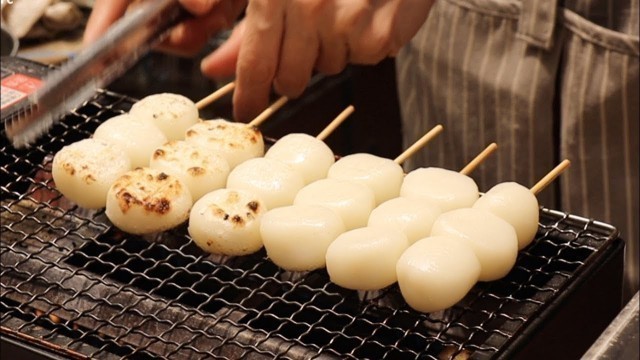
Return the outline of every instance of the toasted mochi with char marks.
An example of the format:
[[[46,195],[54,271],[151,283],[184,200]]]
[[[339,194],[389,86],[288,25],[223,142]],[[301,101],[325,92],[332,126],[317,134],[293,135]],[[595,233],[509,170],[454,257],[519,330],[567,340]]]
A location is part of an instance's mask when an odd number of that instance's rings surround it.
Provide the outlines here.
[[[222,156],[216,154],[208,149],[191,144],[184,141],[178,141],[174,140],[167,143],[155,150],[151,157],[150,163],[149,167],[164,171],[177,177],[187,185],[194,201],[196,201],[205,194],[214,190],[224,187],[230,170],[228,163]]]
[[[239,164],[251,158],[260,157],[264,155],[264,143],[262,135],[258,128],[242,123],[232,122],[222,119],[200,121],[186,130],[185,140],[210,149],[223,156],[227,161],[231,169],[235,168]]]
[[[107,195],[106,214],[110,221],[118,228],[128,233],[141,235],[164,231],[175,227],[187,221],[192,204],[192,198],[186,185],[176,177],[156,169],[144,168],[138,168],[122,175],[111,187]]]
[[[194,242],[204,251],[214,254],[235,256],[251,254],[261,249],[263,244],[260,232],[260,225],[262,216],[267,209],[262,200],[251,192],[224,188],[216,190],[205,195],[196,202],[190,212],[188,231]]]

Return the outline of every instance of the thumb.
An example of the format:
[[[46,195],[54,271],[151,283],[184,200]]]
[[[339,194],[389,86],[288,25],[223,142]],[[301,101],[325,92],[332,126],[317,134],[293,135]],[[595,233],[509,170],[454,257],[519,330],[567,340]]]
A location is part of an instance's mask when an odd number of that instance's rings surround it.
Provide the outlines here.
[[[234,29],[228,40],[223,43],[220,47],[201,61],[201,70],[203,74],[211,78],[228,78],[234,76],[243,33],[244,31],[244,21],[241,21]]]

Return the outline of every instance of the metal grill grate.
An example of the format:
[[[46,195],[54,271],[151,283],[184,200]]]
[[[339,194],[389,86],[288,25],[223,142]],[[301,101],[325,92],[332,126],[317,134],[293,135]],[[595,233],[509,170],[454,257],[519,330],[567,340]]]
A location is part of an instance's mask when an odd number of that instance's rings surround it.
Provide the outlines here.
[[[285,273],[270,262],[263,251],[251,256],[232,258],[218,258],[204,254],[192,243],[183,227],[150,239],[123,234],[111,226],[102,211],[92,212],[77,208],[58,193],[51,179],[49,167],[53,154],[64,145],[88,137],[102,121],[129,109],[134,99],[104,91],[70,115],[34,146],[25,150],[13,150],[3,135],[0,141],[1,215],[2,220],[0,321],[2,333],[32,344],[76,358],[118,358],[122,357],[179,359],[210,358],[421,358],[440,359],[454,356],[488,358],[503,353],[514,338],[591,264],[598,261],[618,232],[611,226],[543,208],[538,236],[532,245],[520,253],[516,266],[509,276],[499,281],[478,284],[463,301],[447,311],[430,314],[417,314],[404,303],[396,286],[374,293],[348,291],[330,283],[324,270],[301,274]]]

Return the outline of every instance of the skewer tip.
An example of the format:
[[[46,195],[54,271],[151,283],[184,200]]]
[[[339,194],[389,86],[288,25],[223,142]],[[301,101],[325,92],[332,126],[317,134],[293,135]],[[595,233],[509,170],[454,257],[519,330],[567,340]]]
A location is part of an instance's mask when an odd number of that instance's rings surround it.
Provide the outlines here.
[[[481,163],[485,161],[487,157],[493,153],[499,146],[494,142],[490,144],[479,154],[459,172],[464,175],[468,175],[476,169]]]
[[[414,143],[401,154],[393,160],[398,164],[401,164],[414,154],[418,150],[423,147],[429,142],[443,131],[444,127],[439,123],[430,130],[418,140]]]
[[[201,110],[216,101],[224,96],[234,90],[235,86],[235,82],[230,82],[215,91],[211,94],[200,100],[195,104],[197,109]]]
[[[257,127],[270,117],[271,115],[285,105],[289,99],[285,96],[281,96],[280,98],[268,107],[248,124],[248,126],[252,126]]]
[[[315,137],[320,140],[324,140],[354,112],[355,108],[353,105],[349,105],[333,120]]]
[[[571,164],[570,160],[566,159],[561,162],[539,181],[534,186],[529,189],[535,196],[539,193],[551,183],[568,168]]]

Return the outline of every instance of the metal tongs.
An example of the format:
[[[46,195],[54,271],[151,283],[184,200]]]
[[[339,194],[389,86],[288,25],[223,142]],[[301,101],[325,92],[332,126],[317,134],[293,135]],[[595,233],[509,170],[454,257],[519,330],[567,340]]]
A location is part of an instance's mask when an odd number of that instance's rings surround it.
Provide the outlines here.
[[[46,77],[43,86],[29,97],[30,108],[5,122],[5,128],[7,136],[17,148],[27,147],[68,113],[90,99],[98,89],[105,87],[128,70],[153,47],[165,38],[168,29],[190,15],[182,8],[177,0],[151,0],[143,2],[131,10],[108,30],[103,37]]]

